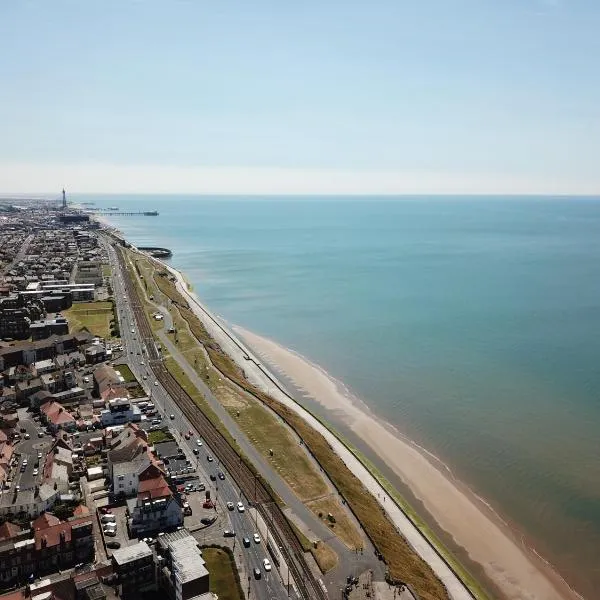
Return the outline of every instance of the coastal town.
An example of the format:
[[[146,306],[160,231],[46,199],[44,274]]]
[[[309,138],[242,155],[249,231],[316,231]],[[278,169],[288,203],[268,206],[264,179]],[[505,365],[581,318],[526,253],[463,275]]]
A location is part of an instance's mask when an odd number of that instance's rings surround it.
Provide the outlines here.
[[[115,232],[83,210],[67,209],[64,195],[58,202],[26,201],[0,203],[0,589],[6,593],[0,600],[151,598],[165,593],[179,600],[207,600],[211,598],[325,598],[343,593],[344,598],[416,598],[409,585],[390,582],[383,557],[360,530],[354,516],[342,514],[343,501],[324,503],[328,514],[309,512],[284,481],[269,480],[269,486],[245,465],[246,457],[229,456],[237,444],[198,421],[199,409],[189,412],[182,402],[183,389],[173,389],[161,371],[166,351],[145,329],[139,313],[140,299],[118,246],[127,245]],[[182,336],[166,307],[158,306],[147,316],[178,344]],[[342,534],[345,523],[357,538],[350,543]],[[290,506],[287,518],[271,497]],[[228,435],[244,436],[232,426]],[[340,539],[333,533],[337,523]]]

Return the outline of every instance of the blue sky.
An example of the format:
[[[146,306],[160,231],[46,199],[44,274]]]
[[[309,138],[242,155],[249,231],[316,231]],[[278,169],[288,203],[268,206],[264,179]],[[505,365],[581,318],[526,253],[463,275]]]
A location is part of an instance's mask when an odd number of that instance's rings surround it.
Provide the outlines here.
[[[0,6],[0,192],[45,191],[66,186],[77,191],[150,191],[297,192],[529,191],[600,193],[600,3],[592,0],[393,0],[213,1],[122,1],[82,2],[1,2]]]

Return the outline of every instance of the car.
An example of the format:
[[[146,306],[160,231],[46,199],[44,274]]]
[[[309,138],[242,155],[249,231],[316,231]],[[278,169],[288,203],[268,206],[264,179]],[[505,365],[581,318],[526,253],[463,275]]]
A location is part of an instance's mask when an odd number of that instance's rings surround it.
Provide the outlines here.
[[[244,547],[250,547],[251,543],[249,538],[248,537],[244,537],[243,539],[243,543]]]
[[[116,537],[116,531],[114,530],[103,530],[104,535],[107,537]]]
[[[38,451],[37,456],[38,459],[41,459],[42,458],[42,454],[41,451]]]
[[[213,462],[213,457],[211,455],[207,455],[207,461],[209,462]]]
[[[111,523],[115,524],[116,520],[116,519],[115,515],[109,513],[105,513],[101,518],[101,522],[106,524]]]
[[[256,532],[253,536],[254,541],[256,544],[260,544],[261,540],[260,535],[257,533]]]
[[[25,433],[24,435],[24,439],[27,440],[31,439],[30,438],[30,434],[29,433]]]
[[[112,510],[110,508],[106,507],[102,507],[101,506],[100,511],[103,515],[106,514],[111,514],[112,512]]]
[[[204,483],[200,483],[195,487],[195,491],[205,491],[205,485]]]
[[[216,520],[217,517],[213,517],[205,517],[201,518],[200,522],[205,525],[209,525],[213,524]]]
[[[261,580],[261,572],[259,568],[257,566],[253,571],[255,579],[259,580],[260,578]]]
[[[212,472],[209,477],[210,477],[211,481],[216,481],[216,477]]]
[[[154,384],[156,386],[158,386],[158,381],[155,381]]]
[[[155,418],[157,419],[153,419],[151,423],[154,425],[160,425],[162,423],[162,419],[160,418]]]
[[[189,484],[188,484],[184,487],[184,491],[188,493],[192,491],[193,489],[193,485]]]
[[[39,472],[38,468],[34,468],[33,472],[33,476],[37,476],[39,473]]]
[[[26,432],[26,428],[25,427],[21,427],[19,431],[22,433],[25,433]]]
[[[88,383],[90,382],[90,378],[88,376],[84,376],[86,377],[83,377],[83,381],[84,383]]]
[[[199,449],[195,448],[193,450],[194,455],[199,455]]]
[[[173,420],[175,419],[175,415],[174,414],[170,414],[170,419]]]
[[[266,572],[270,572],[272,568],[271,564],[268,558],[264,558],[266,559],[263,559],[263,567]]]
[[[203,445],[202,441],[201,439],[197,439],[196,442],[197,446],[199,446],[199,447]]]
[[[218,477],[220,480],[224,480],[225,478],[225,476],[223,472],[219,471],[218,473]]]
[[[143,375],[143,379],[146,380],[147,379],[147,375]]]
[[[184,436],[186,440],[189,440],[190,438],[190,436],[187,432]]]
[[[241,501],[237,503],[237,508],[238,512],[242,513],[245,512],[245,508],[242,502]]]
[[[24,473],[26,469],[26,465],[22,464],[20,468],[20,472],[23,473]]]
[[[26,467],[28,464],[28,460],[29,459],[25,458],[22,463],[22,465]]]
[[[143,366],[144,366],[144,361],[140,361],[140,365]]]
[[[15,491],[18,492],[20,491],[20,485],[17,484],[15,487]]]
[[[235,535],[236,535],[234,530],[225,530],[223,534],[225,538],[226,537],[235,537]]]
[[[44,432],[42,431],[38,431],[38,438],[40,438],[44,437]]]
[[[227,508],[231,511],[233,511],[235,507],[234,503],[232,502],[227,502]]]
[[[118,541],[115,541],[111,540],[106,543],[107,548],[112,549],[118,549],[122,546],[121,545]]]

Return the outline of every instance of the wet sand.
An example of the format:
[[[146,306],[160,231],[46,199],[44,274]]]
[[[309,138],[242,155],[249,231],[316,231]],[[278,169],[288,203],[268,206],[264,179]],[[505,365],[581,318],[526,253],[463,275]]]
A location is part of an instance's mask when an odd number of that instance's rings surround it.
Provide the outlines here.
[[[488,578],[511,600],[562,600],[579,598],[553,570],[530,550],[522,545],[499,517],[463,485],[456,481],[440,461],[375,417],[365,405],[355,399],[324,371],[297,354],[272,341],[235,326],[235,332],[241,336],[255,352],[309,396],[338,417],[377,454],[402,480],[422,503],[441,528],[451,535],[455,542],[465,550],[473,561],[481,565]]]

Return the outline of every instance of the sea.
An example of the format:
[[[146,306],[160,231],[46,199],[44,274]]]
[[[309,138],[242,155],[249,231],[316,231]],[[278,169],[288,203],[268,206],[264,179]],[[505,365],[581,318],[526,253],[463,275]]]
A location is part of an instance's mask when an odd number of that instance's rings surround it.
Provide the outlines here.
[[[600,597],[600,289],[600,198],[532,197],[260,197],[124,196],[73,196],[72,202],[94,202],[96,207],[117,207],[122,211],[157,210],[160,216],[108,216],[133,244],[169,247],[173,251],[172,265],[184,272],[202,301],[226,321],[254,331],[300,353],[338,379],[376,413],[437,456],[552,563],[574,588],[588,598]]]

